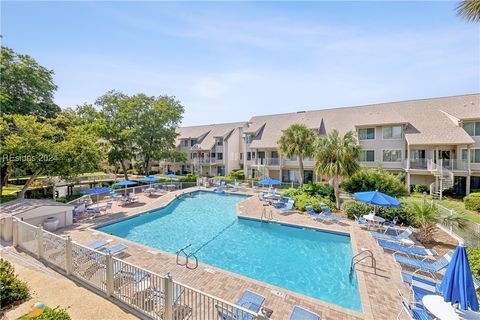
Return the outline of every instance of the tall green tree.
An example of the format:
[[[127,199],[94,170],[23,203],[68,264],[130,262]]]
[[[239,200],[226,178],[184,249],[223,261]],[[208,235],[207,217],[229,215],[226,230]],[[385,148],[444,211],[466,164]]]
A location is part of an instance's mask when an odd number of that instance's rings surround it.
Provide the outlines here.
[[[459,3],[457,7],[457,14],[462,17],[469,21],[476,22],[480,22],[480,0],[464,0]]]
[[[310,129],[306,126],[302,124],[293,124],[283,132],[281,137],[278,142],[280,154],[286,157],[296,156],[298,160],[299,165],[300,177],[300,185],[302,186],[304,182],[304,164],[303,162],[305,157],[309,157],[313,155],[314,145],[316,135],[314,131]]]
[[[142,162],[143,174],[149,175],[152,161],[159,161],[167,157],[171,157],[175,146],[175,139],[177,136],[176,129],[182,119],[184,108],[179,101],[172,97],[166,96],[155,97],[142,94],[137,94],[128,99],[132,107],[135,111],[134,136],[135,144],[138,150],[138,156]]]
[[[350,176],[356,172],[360,167],[358,162],[360,154],[361,148],[357,143],[354,133],[350,131],[345,133],[343,138],[335,128],[331,133],[326,136],[319,138],[316,143],[314,152],[316,161],[315,166],[317,174],[328,177],[333,179],[333,183],[336,200],[336,205],[337,209],[340,209],[340,184],[343,179]]]
[[[71,178],[85,172],[90,172],[97,169],[101,158],[100,152],[96,143],[97,137],[75,126],[69,126],[67,121],[63,118],[55,118],[51,119],[26,115],[6,115],[2,118],[10,133],[5,137],[0,155],[3,159],[17,168],[23,169],[30,173],[30,178],[26,182],[18,195],[19,198],[23,198],[26,191],[37,178],[42,175],[53,177]]]
[[[54,103],[53,98],[54,93],[57,88],[53,80],[53,72],[38,64],[33,58],[28,55],[16,53],[12,49],[2,46],[0,50],[0,115],[9,114],[13,114],[34,115],[46,117],[54,117],[61,109]]]

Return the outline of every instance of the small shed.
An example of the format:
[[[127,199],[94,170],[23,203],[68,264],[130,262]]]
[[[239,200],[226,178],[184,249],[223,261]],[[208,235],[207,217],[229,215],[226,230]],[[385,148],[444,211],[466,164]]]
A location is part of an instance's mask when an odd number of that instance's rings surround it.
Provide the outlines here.
[[[73,214],[74,206],[72,205],[48,200],[30,199],[17,199],[1,204],[0,205],[0,237],[6,241],[11,241],[13,236],[12,229],[12,225],[13,217],[20,219],[30,224],[37,226],[45,226],[45,222],[54,220],[56,227],[60,228],[68,226],[73,223]]]

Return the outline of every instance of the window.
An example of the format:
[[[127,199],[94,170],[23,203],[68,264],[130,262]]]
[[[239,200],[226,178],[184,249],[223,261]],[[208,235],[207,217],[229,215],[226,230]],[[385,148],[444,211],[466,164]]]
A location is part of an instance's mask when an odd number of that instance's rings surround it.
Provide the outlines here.
[[[211,154],[211,158],[215,158],[216,155],[213,151]]]
[[[247,161],[250,161],[251,159],[251,152],[247,152]]]
[[[217,153],[217,160],[223,160],[223,153]]]
[[[401,139],[402,137],[402,127],[400,126],[394,126],[390,127],[384,127],[383,130],[383,139]]]
[[[271,158],[278,158],[279,156],[277,151],[272,151],[271,154]]]
[[[256,157],[256,153],[254,152],[252,152],[252,159],[255,159]]]
[[[186,148],[187,146],[188,148],[189,142],[188,140],[184,140],[183,143],[183,144]]]
[[[241,160],[243,160],[243,153],[240,153],[239,158]]]
[[[465,122],[463,125],[464,130],[471,136],[480,136],[480,122]]]
[[[223,146],[223,139],[221,138],[217,138],[216,143],[217,146]]]
[[[401,150],[383,150],[383,154],[382,161],[385,162],[401,162]]]
[[[470,149],[470,162],[473,163],[480,163],[480,148],[476,148],[478,149]],[[467,161],[468,151],[467,149],[462,149],[462,151],[461,156],[463,161]]]
[[[297,156],[295,155],[293,155],[286,160],[290,161],[297,161]]]
[[[363,162],[373,162],[375,161],[374,150],[362,150],[360,154],[360,161]]]
[[[375,138],[375,128],[359,128],[358,131],[359,140],[374,140]]]
[[[195,139],[193,139],[189,142],[191,142],[190,145],[191,146],[195,146],[193,145],[197,144],[197,140]]]

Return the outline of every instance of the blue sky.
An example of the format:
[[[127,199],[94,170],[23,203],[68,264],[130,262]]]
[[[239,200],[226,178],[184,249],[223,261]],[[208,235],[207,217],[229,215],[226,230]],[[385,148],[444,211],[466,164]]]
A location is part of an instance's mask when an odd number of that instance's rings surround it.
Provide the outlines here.
[[[466,22],[455,15],[456,2],[226,2],[27,2],[2,2],[1,21],[2,43],[21,53],[28,53],[40,63],[55,72],[55,81],[59,87],[55,96],[57,104],[66,107],[93,101],[108,90],[115,89],[131,94],[141,92],[151,95],[173,94],[186,106],[183,125],[190,125],[247,120],[253,115],[288,112],[479,92],[480,52],[479,25]]]

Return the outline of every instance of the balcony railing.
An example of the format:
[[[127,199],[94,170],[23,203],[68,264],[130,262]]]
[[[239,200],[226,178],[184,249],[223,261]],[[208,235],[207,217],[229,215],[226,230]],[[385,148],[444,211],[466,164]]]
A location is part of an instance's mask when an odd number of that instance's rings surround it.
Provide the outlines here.
[[[410,160],[410,169],[427,169],[427,159],[417,159],[415,160]]]
[[[444,169],[454,171],[468,171],[468,165],[467,161],[462,160],[450,159],[440,159],[435,163],[432,159],[428,159],[427,161],[426,159],[427,165],[427,169],[430,171],[439,171],[440,169]]]

